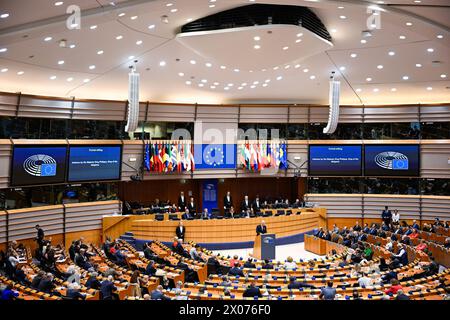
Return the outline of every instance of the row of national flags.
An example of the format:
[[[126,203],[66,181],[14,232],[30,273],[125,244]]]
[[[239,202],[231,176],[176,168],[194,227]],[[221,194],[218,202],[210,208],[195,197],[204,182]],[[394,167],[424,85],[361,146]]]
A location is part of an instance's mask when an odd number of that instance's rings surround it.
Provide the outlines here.
[[[185,142],[182,141],[178,142],[147,143],[145,147],[144,162],[145,169],[150,172],[164,173],[177,172],[193,172],[195,169],[195,163],[193,153],[193,146],[191,142]]]
[[[273,169],[284,170],[288,170],[287,147],[287,142],[282,142],[268,141],[266,142],[254,142],[252,143],[248,142],[240,146],[239,157],[239,161],[242,168],[252,172],[260,172],[270,168]]]

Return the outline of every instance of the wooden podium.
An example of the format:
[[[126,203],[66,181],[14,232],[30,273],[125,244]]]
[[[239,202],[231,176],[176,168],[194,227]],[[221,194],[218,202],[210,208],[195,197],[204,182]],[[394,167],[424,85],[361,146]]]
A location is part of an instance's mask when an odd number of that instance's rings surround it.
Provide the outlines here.
[[[276,235],[274,234],[264,234],[262,235],[257,235],[255,239],[253,251],[253,257],[259,260],[264,260],[266,259],[271,260],[275,259],[275,253],[276,243],[275,245]]]
[[[327,254],[327,244],[326,240],[321,239],[310,235],[305,235],[305,240],[304,238],[305,243],[304,245],[305,250],[313,253],[322,256]]]

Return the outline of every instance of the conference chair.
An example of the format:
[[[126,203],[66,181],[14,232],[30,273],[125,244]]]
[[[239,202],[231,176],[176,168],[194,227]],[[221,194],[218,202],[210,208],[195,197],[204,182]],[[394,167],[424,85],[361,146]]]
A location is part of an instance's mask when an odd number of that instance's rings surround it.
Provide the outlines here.
[[[164,221],[165,216],[163,215],[165,214],[156,214],[155,216],[155,220],[158,221]]]
[[[178,221],[181,219],[175,214],[170,214],[169,216],[169,220],[174,221]]]

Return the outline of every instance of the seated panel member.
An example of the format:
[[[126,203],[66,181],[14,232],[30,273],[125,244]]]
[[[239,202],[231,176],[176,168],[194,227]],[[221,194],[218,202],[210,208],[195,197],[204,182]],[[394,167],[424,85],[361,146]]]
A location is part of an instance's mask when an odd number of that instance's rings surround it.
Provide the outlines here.
[[[231,196],[231,192],[229,191],[227,191],[227,193],[225,197],[224,198],[224,205],[225,215],[227,215],[227,213],[231,208],[233,205],[232,197]]]
[[[176,236],[180,239],[184,240],[185,236],[186,228],[184,226],[182,221],[180,221],[178,227],[176,229]]]
[[[196,205],[193,197],[191,197],[189,202],[187,206],[187,209],[189,209],[189,211],[193,217],[196,217],[197,216]]]
[[[185,220],[193,220],[194,218],[191,214],[189,210],[189,208],[188,210],[186,207],[185,212],[182,216],[182,219]]]
[[[267,234],[267,227],[264,220],[260,222],[262,223],[261,224],[257,226],[256,231],[257,235],[266,234]]]
[[[233,206],[232,205],[228,213],[227,217],[231,218],[235,218],[236,214]]]
[[[201,219],[204,220],[208,220],[212,219],[212,213],[209,212],[208,208],[205,208],[202,213],[201,215]]]
[[[184,195],[184,194],[183,190],[180,194],[180,195],[178,199],[178,208],[180,211],[181,212],[185,211],[186,207],[187,201]]]

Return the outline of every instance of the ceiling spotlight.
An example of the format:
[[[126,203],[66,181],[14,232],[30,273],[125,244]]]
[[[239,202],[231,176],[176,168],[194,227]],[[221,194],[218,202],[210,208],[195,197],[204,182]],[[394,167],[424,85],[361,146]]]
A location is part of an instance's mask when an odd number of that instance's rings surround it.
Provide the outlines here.
[[[183,73],[182,72],[178,73],[179,76],[182,77],[186,74]]]
[[[259,41],[262,39],[258,36],[255,36],[254,39],[255,41]]]
[[[398,90],[396,88],[392,88],[391,90],[392,92],[396,92]]]
[[[159,66],[163,67],[166,66],[166,62],[165,61],[161,61],[159,64]]]
[[[101,55],[105,52],[103,50],[99,50],[97,53],[99,55]]]
[[[442,34],[438,34],[436,37],[439,39],[442,39],[444,36]]]
[[[94,25],[90,26],[90,29],[93,30],[97,29],[97,25]]]
[[[255,45],[254,48],[255,49],[257,50],[261,48],[261,46],[259,45]]]
[[[434,88],[431,87],[427,87],[427,90],[430,91]]]
[[[212,64],[210,63],[206,63],[205,66],[209,68],[213,67],[212,66]]]
[[[54,80],[58,77],[55,76],[52,76],[51,75],[50,80]]]
[[[409,80],[409,76],[403,76],[402,79],[405,80]]]
[[[93,70],[97,67],[94,65],[90,65],[89,68],[91,70]]]
[[[4,19],[9,17],[9,13],[4,13],[0,15],[0,18]]]
[[[439,76],[443,79],[444,79],[448,76],[446,74],[442,74]]]
[[[64,60],[60,60],[59,62],[58,60],[58,65],[62,65],[66,62]]]
[[[84,79],[83,82],[86,83],[90,82],[90,79]]]
[[[8,71],[8,68],[4,68],[0,70],[3,74],[4,73]]]
[[[372,80],[373,79],[369,77],[367,78],[366,79],[367,82],[371,82]]]
[[[339,18],[345,20],[347,17],[343,15],[339,16]]]
[[[400,34],[399,39],[403,40],[407,38],[405,37],[407,36],[401,35]]]
[[[196,63],[196,61],[194,60],[190,60],[190,64],[195,65]]]
[[[55,2],[54,5],[57,6],[61,6],[63,3],[63,1],[57,1],[59,2]]]
[[[164,23],[168,24],[169,22],[169,17],[167,15],[163,15],[162,17],[161,15],[161,21]]]
[[[415,65],[417,68],[421,68],[422,66],[423,65],[419,63]]]
[[[154,29],[155,27],[155,25],[153,24],[151,25],[150,26],[149,24],[148,29]]]
[[[52,39],[53,38],[49,36],[49,37],[44,38],[44,41],[47,42],[51,41]]]
[[[23,75],[24,73],[24,71],[21,71],[17,72],[17,75]]]
[[[434,50],[433,48],[428,48],[427,51],[431,53],[435,51]]]
[[[0,53],[3,53],[7,51],[7,48],[0,48]]]
[[[355,53],[353,53],[349,56],[352,58],[356,58],[357,56],[357,54]]]
[[[393,51],[389,51],[388,55],[389,53],[389,56],[394,56],[395,54],[395,52]]]
[[[377,69],[381,69],[380,70],[384,68],[384,66],[383,65],[379,65],[378,64]]]

